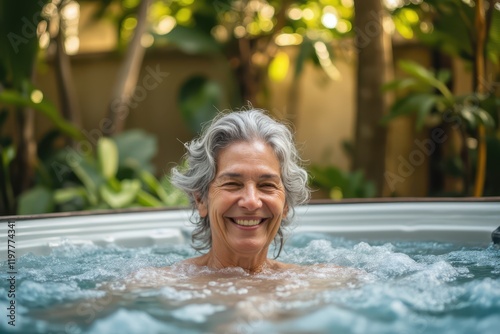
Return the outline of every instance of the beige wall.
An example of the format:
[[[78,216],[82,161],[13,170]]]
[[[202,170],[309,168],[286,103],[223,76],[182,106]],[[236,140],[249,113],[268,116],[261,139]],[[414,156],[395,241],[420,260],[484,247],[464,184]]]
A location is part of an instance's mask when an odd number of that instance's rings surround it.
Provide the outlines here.
[[[384,195],[389,196],[393,195],[400,196],[424,196],[428,194],[429,156],[416,144],[425,140],[428,136],[429,128],[425,127],[420,131],[415,130],[415,118],[410,116],[396,118],[388,124],[387,131],[387,138],[385,164],[386,174],[385,172]],[[415,45],[407,45],[394,48],[395,72],[396,79],[405,75],[397,66],[397,61],[401,59],[410,60],[417,62],[427,67],[431,67],[431,56],[429,52],[421,46]]]
[[[297,114],[293,117],[294,127],[296,131],[296,140],[302,152],[302,156],[309,164],[334,165],[346,170],[350,169],[350,160],[342,148],[342,141],[352,141],[353,137],[355,109],[355,69],[354,64],[344,60],[339,60],[334,63],[341,74],[341,79],[337,81],[332,80],[325,75],[324,71],[310,62],[306,63],[302,74],[297,80],[293,76],[293,63],[285,81],[278,83],[270,83],[271,99],[270,108],[273,113],[282,118],[286,117],[295,107]],[[291,59],[295,59],[296,50],[288,50]],[[292,90],[292,84],[297,84],[297,91]]]

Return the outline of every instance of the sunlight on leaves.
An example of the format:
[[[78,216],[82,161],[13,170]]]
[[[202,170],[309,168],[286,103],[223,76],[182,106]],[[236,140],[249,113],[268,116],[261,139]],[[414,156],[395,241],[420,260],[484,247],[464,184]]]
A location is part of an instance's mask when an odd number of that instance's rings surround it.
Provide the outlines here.
[[[284,52],[279,52],[276,56],[271,62],[268,72],[269,76],[273,81],[278,82],[282,81],[285,79],[289,69],[290,63],[289,56]]]

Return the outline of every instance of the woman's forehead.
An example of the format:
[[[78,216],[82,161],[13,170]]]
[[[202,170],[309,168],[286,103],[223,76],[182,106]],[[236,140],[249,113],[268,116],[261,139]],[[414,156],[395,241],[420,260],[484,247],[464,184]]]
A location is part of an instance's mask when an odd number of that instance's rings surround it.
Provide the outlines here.
[[[236,142],[224,148],[219,152],[217,162],[217,168],[224,168],[225,166],[243,163],[250,163],[258,165],[265,165],[279,168],[280,164],[278,159],[273,149],[270,145],[266,144],[261,141],[253,141],[251,142]]]

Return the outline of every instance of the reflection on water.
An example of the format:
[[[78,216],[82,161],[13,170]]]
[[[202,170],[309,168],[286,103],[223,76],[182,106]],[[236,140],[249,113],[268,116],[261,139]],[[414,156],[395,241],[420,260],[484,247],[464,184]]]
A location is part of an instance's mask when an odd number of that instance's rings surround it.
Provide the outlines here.
[[[434,333],[468,333],[472,332],[495,333],[500,324],[500,250],[493,246],[485,248],[432,242],[367,243],[311,234],[298,234],[288,241],[280,260],[301,265],[295,269],[284,271],[265,270],[261,273],[252,275],[239,268],[216,270],[179,263],[195,254],[188,245],[128,249],[115,246],[101,247],[90,245],[77,246],[67,243],[54,250],[51,255],[42,257],[27,255],[19,259],[17,282],[18,324],[14,330],[2,320],[0,332],[39,333],[303,333],[385,333],[389,332]],[[3,276],[0,285],[0,308],[6,306],[6,281]],[[4,276],[6,263],[1,263],[0,273]]]

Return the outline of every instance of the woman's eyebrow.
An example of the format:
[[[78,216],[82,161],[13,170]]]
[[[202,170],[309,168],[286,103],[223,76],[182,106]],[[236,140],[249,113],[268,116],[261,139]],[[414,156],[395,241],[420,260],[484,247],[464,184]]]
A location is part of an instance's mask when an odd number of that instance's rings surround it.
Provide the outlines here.
[[[272,179],[279,180],[281,179],[279,175],[275,174],[264,174],[260,176],[259,175],[259,179]]]
[[[239,173],[230,172],[226,172],[217,176],[217,179],[232,178],[241,178],[244,176],[243,175]],[[279,180],[281,179],[279,175],[278,174],[274,174],[270,173],[272,174],[263,174],[259,176],[259,179],[272,179]]]
[[[231,172],[225,172],[227,173],[223,173],[217,176],[218,179],[225,178],[241,178],[243,174]]]

